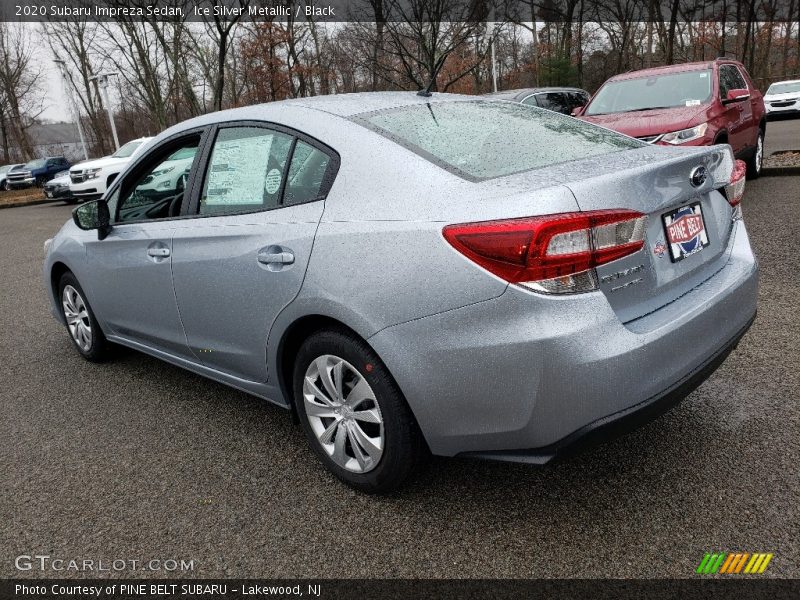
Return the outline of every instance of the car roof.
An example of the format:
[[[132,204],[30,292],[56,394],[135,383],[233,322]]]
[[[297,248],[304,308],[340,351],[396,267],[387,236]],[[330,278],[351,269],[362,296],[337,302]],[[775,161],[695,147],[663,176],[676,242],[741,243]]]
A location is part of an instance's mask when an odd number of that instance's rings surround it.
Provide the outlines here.
[[[224,110],[203,115],[182,122],[161,133],[156,139],[160,140],[171,135],[204,126],[231,121],[272,121],[307,132],[306,127],[318,122],[330,121],[331,115],[348,119],[360,114],[409,106],[422,106],[444,102],[486,100],[486,97],[444,93],[432,93],[429,97],[421,96],[412,91],[398,91],[394,92],[364,92],[290,99]]]
[[[794,83],[800,83],[800,79],[793,79],[791,80],[785,80],[773,82],[770,86],[773,85],[781,84]]]
[[[649,75],[658,75],[668,73],[686,72],[711,68],[720,61],[704,61],[700,62],[687,63],[676,65],[668,65],[632,71],[610,77],[607,81],[617,81],[647,77]],[[726,60],[725,62],[738,65],[737,61]]]
[[[505,90],[483,95],[495,99],[520,99],[528,96],[532,94],[554,92],[576,92],[589,95],[587,91],[576,87],[534,87]]]

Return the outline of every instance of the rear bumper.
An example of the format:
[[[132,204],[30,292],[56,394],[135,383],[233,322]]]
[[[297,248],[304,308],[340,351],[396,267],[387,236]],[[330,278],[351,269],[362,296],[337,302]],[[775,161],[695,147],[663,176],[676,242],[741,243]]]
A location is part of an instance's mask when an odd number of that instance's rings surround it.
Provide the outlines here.
[[[433,453],[448,456],[470,453],[499,458],[526,456],[527,462],[545,462],[578,440],[610,423],[639,412],[640,419],[653,416],[690,391],[708,376],[749,326],[756,312],[758,269],[743,222],[738,221],[729,248],[728,261],[716,274],[683,296],[652,313],[623,325],[601,292],[559,297],[537,295],[512,285],[498,298],[386,328],[367,340],[388,366],[405,396]]]
[[[736,347],[755,319],[755,314],[737,334],[702,365],[668,390],[659,395],[628,408],[588,424],[557,442],[548,446],[527,450],[471,452],[462,453],[463,456],[510,462],[516,462],[534,464],[545,464],[554,460],[568,457],[593,446],[620,436],[641,426],[670,410],[710,377]]]

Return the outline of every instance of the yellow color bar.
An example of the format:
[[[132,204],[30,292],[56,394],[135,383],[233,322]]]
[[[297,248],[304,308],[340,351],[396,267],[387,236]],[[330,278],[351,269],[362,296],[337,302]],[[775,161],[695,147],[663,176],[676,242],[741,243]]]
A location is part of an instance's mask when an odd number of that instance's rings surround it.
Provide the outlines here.
[[[765,557],[759,568],[758,573],[763,573],[774,555],[773,553],[768,553]]]
[[[757,573],[760,566],[766,555],[765,553],[762,553],[758,555],[758,559],[755,563],[751,569],[751,573],[755,574],[756,573]]]
[[[728,556],[719,572],[722,574],[727,573],[729,567],[732,563],[734,559],[737,555],[730,553]]]
[[[758,553],[753,554],[751,559],[745,568],[744,573],[748,574],[752,572],[754,568],[760,560],[762,555]]]

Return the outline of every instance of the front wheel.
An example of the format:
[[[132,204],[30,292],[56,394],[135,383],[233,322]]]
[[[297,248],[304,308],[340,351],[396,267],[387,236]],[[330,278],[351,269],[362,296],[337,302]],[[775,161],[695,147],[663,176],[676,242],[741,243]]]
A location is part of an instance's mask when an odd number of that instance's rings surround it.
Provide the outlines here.
[[[71,340],[80,354],[89,361],[100,362],[106,359],[109,354],[109,345],[95,317],[83,291],[75,277],[71,272],[67,272],[61,278],[59,285],[59,297],[64,318]]]
[[[9,182],[7,179],[3,181],[2,188],[5,191],[10,191],[11,189],[11,187]]]
[[[755,149],[751,156],[747,161],[747,178],[751,179],[755,179],[760,176],[762,168],[764,148],[764,131],[760,128],[759,131]]]
[[[294,366],[294,395],[298,416],[311,446],[324,465],[342,481],[366,493],[386,493],[397,489],[412,473],[428,451],[411,411],[391,375],[375,353],[364,341],[349,332],[330,330],[316,333],[307,339],[300,348]]]

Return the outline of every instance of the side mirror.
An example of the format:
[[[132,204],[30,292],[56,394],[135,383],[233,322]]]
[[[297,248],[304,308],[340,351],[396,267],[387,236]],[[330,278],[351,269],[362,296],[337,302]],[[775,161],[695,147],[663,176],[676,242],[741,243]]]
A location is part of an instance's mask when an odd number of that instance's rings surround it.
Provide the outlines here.
[[[580,116],[583,112],[585,105],[581,105],[583,106],[578,106],[573,109],[570,114],[574,117]]]
[[[98,239],[101,240],[105,238],[111,230],[109,209],[107,203],[103,200],[95,200],[97,201],[88,202],[77,207],[73,211],[73,219],[78,228],[85,230],[98,230]]]
[[[748,89],[744,88],[738,89],[732,89],[728,91],[726,99],[724,103],[738,102],[746,100],[750,98],[750,94]]]

